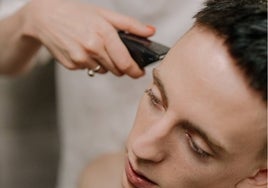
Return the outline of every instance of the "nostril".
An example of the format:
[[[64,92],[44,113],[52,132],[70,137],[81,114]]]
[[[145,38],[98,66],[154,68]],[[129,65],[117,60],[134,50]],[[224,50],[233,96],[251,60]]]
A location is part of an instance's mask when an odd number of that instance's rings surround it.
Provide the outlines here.
[[[136,158],[140,160],[148,163],[149,162],[157,163],[162,162],[165,158],[166,155],[164,151],[159,144],[153,144],[143,143],[142,146],[139,142],[135,142],[132,146],[132,151]]]

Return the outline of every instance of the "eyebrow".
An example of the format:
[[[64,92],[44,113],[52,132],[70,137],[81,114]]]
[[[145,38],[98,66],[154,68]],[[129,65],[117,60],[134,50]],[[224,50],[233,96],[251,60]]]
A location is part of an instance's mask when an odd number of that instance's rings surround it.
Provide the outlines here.
[[[211,138],[198,126],[188,121],[187,121],[180,122],[180,123],[183,129],[191,131],[199,136],[206,142],[216,155],[219,154],[226,153],[226,151],[216,140]]]
[[[203,139],[209,146],[213,151],[216,154],[226,153],[226,150],[214,139],[210,138],[206,132],[201,129],[200,126],[198,126],[191,122],[186,120],[183,121],[179,123],[181,124],[183,129],[188,130],[193,132]],[[155,67],[152,72],[153,73],[153,77],[154,83],[158,88],[160,91],[161,96],[163,100],[165,107],[168,107],[168,98],[162,81],[161,81],[159,73],[157,69]]]
[[[161,96],[163,101],[164,106],[167,107],[168,107],[168,98],[166,94],[164,86],[159,76],[158,70],[155,67],[152,72],[153,74],[153,79],[154,83],[160,91]]]

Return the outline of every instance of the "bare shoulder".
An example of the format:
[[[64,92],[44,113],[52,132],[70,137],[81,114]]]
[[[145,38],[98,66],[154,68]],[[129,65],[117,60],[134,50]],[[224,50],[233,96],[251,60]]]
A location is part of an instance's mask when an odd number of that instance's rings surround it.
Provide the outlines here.
[[[92,161],[85,169],[81,176],[79,184],[79,188],[108,188],[106,187],[113,188],[119,188],[121,184],[121,177],[124,166],[124,157],[123,153],[119,153],[106,154],[99,157],[95,160]]]

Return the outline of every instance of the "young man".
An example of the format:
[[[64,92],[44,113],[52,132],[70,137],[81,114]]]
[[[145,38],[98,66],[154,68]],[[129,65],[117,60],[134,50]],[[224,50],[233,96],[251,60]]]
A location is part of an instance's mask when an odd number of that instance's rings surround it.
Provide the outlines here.
[[[267,186],[267,123],[267,51],[266,47],[267,23],[267,2],[259,0],[224,0],[218,1],[210,0],[206,2],[206,7],[195,16],[196,22],[192,28],[177,43],[171,50],[165,59],[153,72],[153,83],[149,86],[141,100],[134,125],[127,142],[125,154],[111,155],[100,158],[87,168],[80,184],[82,188],[188,188],[263,188]]]

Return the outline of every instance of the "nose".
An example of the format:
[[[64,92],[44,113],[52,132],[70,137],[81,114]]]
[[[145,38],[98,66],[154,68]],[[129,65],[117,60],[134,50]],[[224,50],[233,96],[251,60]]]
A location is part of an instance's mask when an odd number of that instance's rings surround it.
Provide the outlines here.
[[[163,161],[168,155],[168,151],[171,149],[172,145],[170,141],[171,141],[172,129],[171,123],[165,119],[164,119],[156,123],[152,124],[148,126],[146,130],[136,138],[137,139],[132,142],[132,151],[136,158],[146,161],[154,162],[155,163],[159,163]]]

